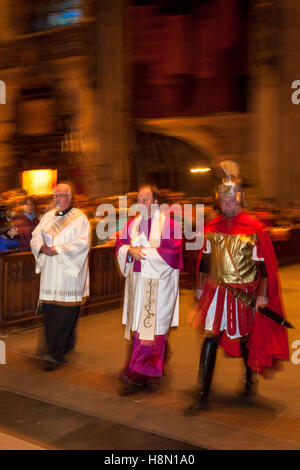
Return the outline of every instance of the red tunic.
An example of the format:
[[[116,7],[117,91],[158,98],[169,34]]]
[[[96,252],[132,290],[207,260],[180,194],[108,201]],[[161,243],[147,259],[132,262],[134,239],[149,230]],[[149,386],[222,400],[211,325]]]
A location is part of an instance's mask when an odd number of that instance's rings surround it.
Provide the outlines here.
[[[259,312],[256,312],[253,320],[253,310],[238,300],[238,312],[239,326],[241,335],[249,335],[248,346],[249,351],[248,364],[253,371],[262,372],[265,367],[272,367],[277,359],[287,360],[289,356],[287,329]],[[268,307],[285,317],[281,300],[280,289],[276,257],[271,239],[263,224],[253,217],[246,213],[242,213],[232,218],[227,218],[222,215],[214,219],[206,226],[205,233],[217,232],[232,235],[245,234],[243,235],[257,234],[261,257],[264,257],[268,278]],[[196,327],[204,324],[207,312],[217,287],[216,281],[208,277],[201,297],[199,301],[196,315],[192,324]],[[220,339],[220,343],[228,354],[241,357],[240,342],[235,340],[231,340],[224,331]],[[219,331],[224,302],[225,289],[221,287],[219,291],[213,332],[218,335]],[[241,284],[237,286],[244,291],[247,286],[247,292],[255,297],[259,280],[253,283]],[[231,293],[227,291],[228,304],[235,305],[235,300]],[[203,249],[199,253],[197,268],[197,273],[199,268]],[[236,325],[233,324],[233,334]]]

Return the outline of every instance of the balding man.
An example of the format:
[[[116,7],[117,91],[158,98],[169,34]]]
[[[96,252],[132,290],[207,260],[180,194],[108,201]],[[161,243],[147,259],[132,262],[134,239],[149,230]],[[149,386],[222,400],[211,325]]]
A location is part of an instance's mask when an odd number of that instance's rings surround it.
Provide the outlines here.
[[[168,334],[171,327],[178,325],[179,317],[179,271],[183,268],[182,253],[182,238],[180,226],[159,209],[159,193],[155,187],[147,185],[139,189],[137,197],[138,209],[141,214],[131,220],[125,226],[116,245],[118,263],[122,274],[126,278],[123,317],[123,324],[125,324],[125,338],[132,339],[130,358],[121,375],[121,379],[124,383],[119,395],[125,396],[133,394],[143,390],[151,390],[151,386],[164,374]]]
[[[90,227],[88,219],[83,212],[73,206],[72,202],[73,198],[71,187],[67,184],[62,183],[57,185],[54,191],[54,200],[55,208],[46,213],[41,219],[39,224],[32,233],[31,248],[36,260],[36,272],[41,273],[40,284],[40,294],[39,298],[42,306],[47,352],[44,357],[47,361],[45,370],[53,370],[63,362],[65,354],[74,347],[74,333],[81,305],[89,293],[89,282],[88,255],[90,243]]]

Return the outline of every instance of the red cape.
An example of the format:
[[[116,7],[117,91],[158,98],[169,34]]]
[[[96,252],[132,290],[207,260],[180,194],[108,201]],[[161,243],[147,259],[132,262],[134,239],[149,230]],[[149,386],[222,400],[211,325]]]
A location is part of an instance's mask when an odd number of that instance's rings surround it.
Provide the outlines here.
[[[280,281],[279,281],[277,261],[275,253],[271,239],[263,224],[252,216],[244,212],[230,219],[222,215],[214,219],[208,223],[205,229],[205,233],[217,232],[229,234],[244,234],[248,235],[253,233],[257,234],[261,251],[261,256],[264,258],[268,276],[268,296],[269,298],[268,307],[275,311],[280,315],[285,317],[281,296]],[[261,373],[265,367],[274,367],[276,359],[289,360],[289,353],[287,329],[259,312],[255,312],[253,330],[248,341],[248,347],[249,351],[248,364],[253,370]],[[227,353],[233,356],[241,356],[240,343],[231,339],[224,333],[221,338],[220,343],[224,348]],[[199,268],[203,249],[199,253],[197,265],[197,273]]]

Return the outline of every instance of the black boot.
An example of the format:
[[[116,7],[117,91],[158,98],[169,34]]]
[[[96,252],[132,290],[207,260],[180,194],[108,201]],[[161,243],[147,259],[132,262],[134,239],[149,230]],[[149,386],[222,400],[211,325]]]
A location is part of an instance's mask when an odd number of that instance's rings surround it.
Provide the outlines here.
[[[216,356],[218,345],[218,336],[213,336],[211,337],[206,337],[204,340],[201,352],[199,368],[198,377],[198,390],[195,397],[194,403],[189,407],[185,410],[185,414],[191,416],[195,414],[200,410],[206,406],[210,390],[211,383],[216,360]]]
[[[238,393],[238,397],[249,397],[254,391],[254,386],[253,373],[251,369],[247,364],[249,353],[249,351],[247,347],[247,342],[241,342],[240,344],[241,346],[242,356],[245,367],[245,376],[244,387],[242,391]]]

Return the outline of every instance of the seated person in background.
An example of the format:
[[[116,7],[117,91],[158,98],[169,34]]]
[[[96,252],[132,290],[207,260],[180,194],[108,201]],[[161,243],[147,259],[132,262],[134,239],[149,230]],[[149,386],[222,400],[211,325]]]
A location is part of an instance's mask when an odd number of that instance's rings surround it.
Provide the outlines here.
[[[13,221],[16,226],[18,230],[18,235],[19,251],[24,252],[31,251],[30,243],[33,231],[39,222],[37,215],[37,210],[35,200],[31,197],[27,197],[25,200],[24,205],[21,212],[16,215],[13,219]]]
[[[18,243],[16,238],[15,238],[18,232],[17,228],[12,222],[8,221],[4,220],[6,221],[1,221],[0,228],[0,252],[14,251],[18,250]]]

